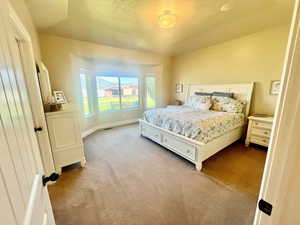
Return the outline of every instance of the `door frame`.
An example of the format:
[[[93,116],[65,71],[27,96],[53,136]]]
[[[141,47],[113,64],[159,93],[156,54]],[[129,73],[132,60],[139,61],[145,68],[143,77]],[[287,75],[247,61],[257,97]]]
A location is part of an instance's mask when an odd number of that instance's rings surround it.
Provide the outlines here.
[[[39,145],[40,154],[42,159],[44,171],[46,176],[48,176],[52,173],[55,172],[55,168],[52,153],[49,137],[48,130],[43,107],[36,69],[36,67],[34,63],[35,61],[33,50],[33,46],[30,34],[28,32],[22,22],[19,18],[17,14],[9,2],[8,1],[9,11],[9,19],[8,23],[14,30],[18,37],[18,41],[20,42],[21,49],[20,49],[23,62],[24,72],[26,84],[32,112],[33,116],[34,127],[43,127],[43,131],[36,133]]]
[[[28,93],[28,76],[34,76],[35,69],[31,74],[25,74],[25,63],[27,69],[34,64],[32,48],[30,37],[25,37],[26,33],[11,24],[11,13],[14,13],[8,0],[4,0],[0,10],[1,36],[1,55],[3,66],[0,73],[5,75],[1,76],[3,91],[3,100],[6,117],[2,123],[1,134],[3,129],[6,144],[4,162],[9,162],[4,169],[0,171],[1,178],[1,182],[4,181],[2,188],[5,199],[6,207],[4,208],[0,205],[1,209],[3,209],[3,213],[12,216],[4,217],[4,223],[12,218],[17,223],[26,225],[40,223],[41,221],[45,224],[55,225],[52,209],[47,188],[43,186],[42,180],[44,172],[40,148],[38,143],[37,136],[33,130],[34,126],[32,107]],[[21,178],[26,180],[26,175],[30,176],[26,186],[20,182]],[[18,38],[25,43],[22,47],[21,51],[16,48],[20,48]],[[29,142],[17,142],[18,137],[24,140],[28,138]],[[18,135],[19,132],[29,132],[28,136]],[[26,62],[22,57],[22,49],[26,55]],[[32,164],[31,169],[26,169],[25,164]],[[22,193],[24,190],[24,197],[19,197],[17,193]],[[17,172],[27,170],[27,174]],[[27,157],[21,154],[22,152],[27,153]],[[21,158],[23,160],[15,161],[16,158]],[[9,181],[10,185],[6,184],[5,180]],[[26,145],[23,150],[22,143]],[[25,188],[28,190],[25,195]],[[16,167],[17,163],[21,167]],[[15,13],[16,20],[18,18]],[[17,145],[13,145],[16,141]],[[18,174],[21,174],[18,179]]]
[[[271,215],[269,216],[260,211],[257,206],[254,222],[254,225],[274,225],[287,224],[282,216],[287,212],[286,206],[290,203],[286,201],[289,185],[293,178],[292,176],[295,172],[294,168],[296,161],[299,148],[299,140],[300,127],[297,125],[297,120],[299,124],[300,116],[300,94],[299,90],[300,86],[300,35],[300,9],[299,0],[295,1],[293,14],[288,41],[284,62],[281,83],[281,90],[277,102],[275,113],[274,124],[269,147],[259,198],[271,203],[273,207]]]

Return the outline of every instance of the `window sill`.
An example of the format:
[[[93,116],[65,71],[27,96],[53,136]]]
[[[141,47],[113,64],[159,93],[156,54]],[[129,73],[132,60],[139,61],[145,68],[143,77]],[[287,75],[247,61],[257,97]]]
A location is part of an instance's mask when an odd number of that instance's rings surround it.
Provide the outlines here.
[[[98,112],[98,114],[105,114],[112,113],[116,113],[120,112],[118,113],[133,111],[142,111],[142,108],[140,107],[136,108],[129,108],[125,109],[115,110],[108,111]]]
[[[118,110],[114,110],[110,111],[99,112],[87,115],[84,115],[84,118],[87,119],[94,117],[97,115],[113,113],[115,114],[116,113],[121,113],[135,111],[142,111],[146,110],[141,107],[137,107],[139,108],[130,108]]]
[[[84,118],[87,119],[94,117],[96,114],[93,113],[93,114],[84,115]]]

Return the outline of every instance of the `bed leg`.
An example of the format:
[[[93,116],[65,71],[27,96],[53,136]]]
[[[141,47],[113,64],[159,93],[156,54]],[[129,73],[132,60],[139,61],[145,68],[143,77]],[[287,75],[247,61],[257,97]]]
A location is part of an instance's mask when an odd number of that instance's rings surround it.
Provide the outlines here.
[[[81,167],[84,168],[86,164],[86,159],[84,157],[80,162]]]
[[[62,173],[62,167],[58,167],[60,168],[56,168],[56,174],[57,172],[60,176]]]
[[[245,147],[249,147],[249,143],[250,144],[247,140],[245,143]]]
[[[202,169],[202,162],[199,162],[195,164],[196,170],[199,171]]]

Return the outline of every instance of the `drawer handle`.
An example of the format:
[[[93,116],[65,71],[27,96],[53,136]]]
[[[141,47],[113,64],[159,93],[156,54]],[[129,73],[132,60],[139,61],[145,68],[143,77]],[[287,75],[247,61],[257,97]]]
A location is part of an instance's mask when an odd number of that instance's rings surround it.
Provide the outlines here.
[[[267,131],[265,131],[264,134],[268,135],[270,133]]]
[[[190,153],[192,151],[188,150],[187,149],[187,153]]]
[[[262,139],[264,140],[262,141],[266,143],[268,141],[264,139]]]

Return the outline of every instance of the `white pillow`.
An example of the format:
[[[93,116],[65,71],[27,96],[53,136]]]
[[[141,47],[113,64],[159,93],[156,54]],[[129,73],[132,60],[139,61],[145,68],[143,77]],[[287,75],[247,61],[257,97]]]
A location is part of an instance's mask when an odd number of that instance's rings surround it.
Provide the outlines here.
[[[212,102],[210,101],[208,101],[204,103],[200,103],[196,105],[198,106],[194,107],[195,109],[204,110],[209,110],[211,108],[212,104]]]
[[[209,110],[212,105],[212,101],[210,96],[190,96],[187,101],[186,105],[191,107],[195,109],[204,110]]]

